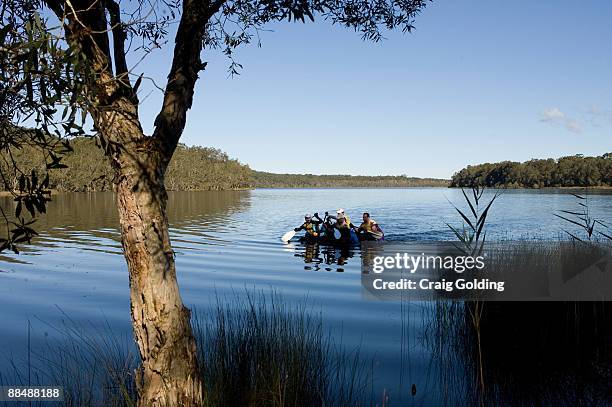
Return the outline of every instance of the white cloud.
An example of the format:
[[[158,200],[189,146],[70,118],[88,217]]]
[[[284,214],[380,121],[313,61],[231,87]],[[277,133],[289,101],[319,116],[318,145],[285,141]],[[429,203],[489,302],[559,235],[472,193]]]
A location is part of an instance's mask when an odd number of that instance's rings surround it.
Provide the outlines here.
[[[581,133],[582,131],[582,125],[578,121],[571,119],[567,119],[565,122],[565,128],[569,131],[570,131],[574,133]]]
[[[556,107],[550,107],[542,111],[540,117],[540,121],[543,122],[558,126],[562,126],[568,131],[575,133],[582,133],[582,123],[575,119],[570,117],[558,108]]]
[[[545,122],[554,122],[558,123],[562,121],[566,116],[565,114],[556,107],[552,107],[552,108],[545,109],[541,114],[541,116],[540,121]]]
[[[604,125],[612,123],[612,109],[605,109],[600,107],[596,105],[590,105],[584,110],[587,119],[593,127],[600,127]]]

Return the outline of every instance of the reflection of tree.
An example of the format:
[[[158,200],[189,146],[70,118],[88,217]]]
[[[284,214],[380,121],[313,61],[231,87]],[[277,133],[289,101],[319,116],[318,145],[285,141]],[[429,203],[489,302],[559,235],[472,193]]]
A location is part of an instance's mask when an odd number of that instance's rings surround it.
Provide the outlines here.
[[[62,244],[73,242],[90,243],[98,238],[109,239],[119,243],[118,218],[114,194],[109,192],[97,192],[95,193],[65,193],[54,196],[52,201],[47,206],[47,213],[39,218],[35,225],[42,238],[36,242],[41,245],[50,244],[44,237],[49,236],[53,242],[61,240]],[[168,214],[171,227],[178,228],[188,226],[205,227],[209,230],[213,230],[215,226],[231,223],[234,214],[246,210],[250,204],[250,191],[200,191],[196,192],[170,192],[168,198]],[[12,211],[13,200],[9,197],[0,198],[0,205],[4,208],[10,208],[8,212]],[[25,251],[30,251],[36,247],[30,246]],[[194,229],[189,233],[197,233]]]
[[[187,224],[205,222],[212,222],[216,223],[228,221],[233,215],[239,212],[243,212],[249,208],[251,191],[212,191],[190,192],[169,192],[168,214],[171,227],[181,226]]]

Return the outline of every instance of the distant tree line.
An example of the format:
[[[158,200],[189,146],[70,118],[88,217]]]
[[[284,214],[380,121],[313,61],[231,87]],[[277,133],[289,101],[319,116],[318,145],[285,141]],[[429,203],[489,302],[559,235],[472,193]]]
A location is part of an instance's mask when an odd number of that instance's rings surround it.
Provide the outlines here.
[[[340,188],[361,187],[365,188],[422,187],[449,187],[449,180],[444,179],[408,177],[404,175],[394,176],[363,176],[341,175],[323,175],[301,174],[278,174],[265,172],[253,171],[252,174],[254,185],[259,188]]]
[[[557,187],[612,187],[612,153],[607,153],[601,156],[594,157],[578,155],[564,157],[557,159],[534,159],[524,162],[517,162],[505,161],[497,163],[486,163],[467,167],[454,174],[451,180],[451,187],[461,187],[482,186],[504,188],[534,188]]]
[[[434,186],[446,188],[449,184],[448,180],[429,178],[418,178],[403,176],[362,176],[340,175],[278,174],[255,171],[218,149],[179,144],[167,170],[165,182],[166,188],[171,191],[202,190],[229,190],[253,188],[338,188],[361,187],[377,188]],[[70,140],[69,145],[72,151],[66,153],[53,171],[49,171],[49,188],[59,191],[74,192],[110,191],[113,187],[113,173],[108,160],[106,160],[96,138],[79,137]],[[21,173],[28,173],[33,170],[44,173],[46,151],[35,146],[24,145],[5,149],[0,152],[0,173],[2,174],[3,190],[17,190]],[[14,160],[21,172],[12,171]]]
[[[202,147],[189,147],[180,143],[169,165],[166,176],[166,189],[171,190],[225,190],[251,188],[252,184],[250,168],[234,159],[230,159],[227,154],[217,149]],[[70,146],[73,151],[65,155],[61,162],[61,168],[49,172],[49,188],[61,191],[83,192],[88,191],[112,191],[113,181],[113,173],[109,161],[105,159],[102,149],[98,147],[96,139],[83,137],[70,140]],[[1,154],[0,169],[4,179],[3,190],[17,189],[21,174],[10,171],[11,163],[8,154],[17,162],[21,171],[27,173],[33,169],[42,173],[45,165],[44,153],[41,149],[24,145],[17,148],[4,149]]]

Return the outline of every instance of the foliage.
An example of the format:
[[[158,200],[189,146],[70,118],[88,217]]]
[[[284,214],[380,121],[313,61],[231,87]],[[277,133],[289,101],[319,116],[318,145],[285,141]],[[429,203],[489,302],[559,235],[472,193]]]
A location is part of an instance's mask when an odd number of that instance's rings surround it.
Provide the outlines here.
[[[165,176],[186,125],[187,113],[192,107],[196,83],[206,64],[201,58],[202,50],[220,48],[233,61],[229,72],[236,73],[239,66],[233,59],[233,49],[248,42],[267,24],[276,21],[314,21],[315,17],[358,31],[364,39],[379,41],[385,30],[397,28],[411,32],[414,18],[426,6],[426,0],[303,0],[297,1],[271,0],[170,0],[136,1],[102,0],[5,0],[1,5],[2,37],[11,32],[17,43],[0,57],[3,69],[16,79],[9,83],[9,93],[3,88],[3,112],[11,112],[20,107],[19,100],[26,100],[24,117],[9,115],[6,119],[8,140],[12,141],[11,127],[26,128],[31,117],[61,124],[59,134],[36,122],[34,134],[47,141],[49,135],[71,138],[82,133],[81,127],[75,127],[77,113],[81,113],[81,123],[89,114],[96,134],[114,173],[123,247],[130,278],[133,329],[143,365],[138,372],[138,405],[182,404],[188,406],[199,406],[202,388],[194,352],[195,339],[179,293],[167,222]],[[163,102],[154,122],[152,135],[145,134],[139,116],[139,87],[146,73],[134,74],[141,61],[134,53],[133,44],[142,41],[145,54],[165,41],[170,23],[176,27],[172,60],[163,93]],[[18,166],[12,163],[7,170],[21,173],[18,193],[11,188],[11,193],[28,196],[18,201],[35,217],[35,208],[42,213],[49,195],[47,177],[40,183],[34,171],[29,181]],[[58,85],[48,98],[46,80],[35,81],[41,66],[44,73],[49,61],[53,61],[49,78]],[[29,239],[27,233],[16,234],[8,231],[3,248],[11,247],[22,237]],[[39,16],[44,14],[55,19],[57,28],[50,28]],[[51,149],[47,149],[52,166],[60,164]],[[29,224],[22,219],[15,227],[23,229]],[[60,117],[57,107],[67,105]],[[13,148],[21,148],[26,143],[18,142]],[[34,84],[38,84],[39,93],[33,92]],[[11,156],[11,145],[7,144],[8,152]],[[128,62],[138,62],[129,68]]]
[[[200,369],[206,388],[205,406],[253,405],[266,406],[369,406],[367,389],[371,370],[358,351],[349,352],[336,345],[324,328],[320,317],[307,312],[307,303],[288,305],[276,294],[252,294],[248,291],[245,296],[222,301],[218,297],[216,309],[209,313],[193,312],[192,321],[200,358]],[[101,327],[89,323],[83,324],[62,313],[62,322],[59,326],[43,323],[44,330],[51,332],[40,345],[33,346],[28,342],[28,358],[22,361],[9,356],[10,368],[0,371],[0,385],[61,386],[64,392],[64,405],[72,407],[128,407],[136,405],[136,385],[133,373],[140,361],[130,338],[117,332],[107,323]]]
[[[583,242],[585,240],[590,242],[600,235],[607,239],[612,240],[612,232],[606,223],[598,219],[593,218],[590,213],[588,189],[586,189],[584,194],[579,194],[571,193],[571,195],[577,199],[578,208],[571,210],[560,210],[555,216],[565,221],[572,226],[577,228],[583,235],[581,238],[577,233],[564,230],[572,239]],[[599,230],[603,228],[606,232]]]
[[[248,188],[252,186],[251,171],[247,165],[241,164],[238,160],[229,158],[227,154],[218,149],[196,146],[190,147],[179,145],[170,163],[166,176],[166,188],[170,190],[227,190]]]
[[[454,174],[451,181],[451,187],[464,187],[479,186],[509,188],[578,187],[612,186],[612,152],[596,157],[591,157],[579,155],[563,157],[557,160],[551,159],[534,159],[523,163],[506,161],[497,163],[487,163],[467,167]]]
[[[496,192],[481,212],[481,202],[485,189],[476,186],[471,188],[472,198],[462,188],[462,192],[470,211],[466,213],[453,204],[453,206],[461,217],[463,221],[461,230],[447,223],[448,227],[459,240],[460,244],[457,248],[466,254],[474,256],[478,256],[482,254],[484,245],[486,238],[486,231],[484,228],[489,210],[499,194]]]
[[[166,185],[168,190],[223,190],[247,188],[251,186],[250,171],[249,167],[229,157],[219,150],[212,148],[179,145],[169,166],[166,176]],[[52,171],[47,181],[48,188],[60,191],[84,192],[91,191],[105,191],[112,190],[114,173],[108,160],[104,159],[103,152],[96,144],[97,139],[81,137],[71,140],[72,151],[66,155],[63,161],[67,167]],[[18,167],[28,171],[40,171],[44,169],[43,153],[39,150],[31,147],[9,150]],[[19,178],[9,179],[3,186],[5,190],[10,191],[18,188]],[[9,170],[3,167],[5,161],[0,161],[0,170],[4,172]]]
[[[398,176],[362,176],[340,175],[285,174],[277,174],[265,172],[253,171],[253,181],[255,186],[259,188],[346,188],[350,187],[371,188],[414,187],[422,187],[427,186],[444,187],[448,187],[448,180],[441,179],[408,177],[404,175]]]
[[[254,296],[248,293],[245,297],[238,297],[226,304],[217,302],[216,311],[204,317],[197,313],[194,317],[194,330],[197,338],[203,381],[206,387],[205,406],[354,406],[367,405],[368,366],[360,359],[359,352],[347,352],[337,347],[325,332],[320,318],[310,314],[306,303],[288,307],[277,294]]]
[[[226,190],[252,188],[343,188],[358,187],[368,188],[419,187],[429,186],[444,187],[448,186],[448,180],[428,178],[418,178],[403,176],[361,176],[339,175],[281,174],[253,171],[247,166],[234,159],[229,158],[226,153],[214,148],[194,146],[190,147],[179,144],[169,165],[166,175],[165,183],[168,190],[180,191],[191,190]],[[113,172],[109,162],[105,158],[96,138],[79,137],[70,140],[71,151],[66,153],[62,160],[65,167],[50,172],[46,187],[57,191],[78,192],[109,191],[113,188]],[[45,170],[44,159],[44,151],[30,146],[24,146],[18,149],[12,148],[4,152],[0,152],[0,156],[10,154],[13,161],[22,171],[39,173]],[[6,191],[14,191],[19,189],[20,175],[8,176],[1,188]],[[9,174],[11,166],[5,160],[0,160],[0,172]]]
[[[109,190],[112,180],[108,165],[90,155],[73,163],[80,164],[86,162],[95,167],[84,170],[79,168],[51,175],[47,171],[66,167],[64,156],[73,150],[70,139],[84,135],[83,127],[89,113],[106,155],[117,163],[117,153],[140,137],[134,133],[131,141],[106,136],[101,119],[104,111],[114,111],[137,119],[138,89],[145,75],[132,72],[126,64],[129,53],[139,62],[149,53],[165,44],[172,25],[178,23],[175,52],[170,78],[177,74],[188,81],[169,80],[164,97],[173,98],[178,94],[182,99],[176,110],[186,112],[190,107],[197,73],[205,68],[198,55],[202,49],[219,49],[231,60],[230,73],[237,73],[241,65],[234,61],[233,51],[241,45],[250,43],[268,23],[279,21],[314,21],[316,17],[360,32],[363,38],[375,42],[381,40],[385,31],[397,28],[409,33],[413,28],[414,19],[426,5],[427,0],[338,1],[322,0],[290,2],[271,0],[219,0],[204,2],[171,0],[118,2],[114,1],[4,0],[0,8],[0,148],[3,160],[0,173],[5,189],[15,196],[19,209],[27,208],[28,220],[15,212],[18,222],[10,222],[8,214],[2,213],[8,234],[0,242],[0,248],[17,251],[16,242],[28,240],[36,232],[29,228],[38,213],[44,213],[52,185],[69,190]],[[185,168],[185,162],[177,160],[169,172],[169,189],[215,189],[244,187],[248,171],[232,160],[213,158],[206,170]],[[156,130],[148,147],[156,147],[163,157],[158,163],[164,172],[184,127],[185,114],[179,114],[177,122],[168,122],[168,115],[160,113],[155,122]],[[190,160],[202,161],[215,152],[183,150]],[[21,151],[20,156],[15,160],[13,153]],[[130,106],[123,111],[117,105]],[[172,133],[171,140],[164,139]]]
[[[35,216],[46,211],[46,204],[50,199],[48,171],[64,167],[62,162],[63,155],[72,150],[67,138],[83,134],[82,126],[84,119],[77,116],[76,98],[81,93],[82,81],[70,71],[80,63],[77,55],[61,47],[61,39],[47,26],[47,22],[35,10],[40,5],[37,1],[25,2],[14,0],[4,0],[0,9],[0,182],[6,185],[17,203],[14,216],[1,211],[6,227],[6,236],[0,239],[0,251],[7,249],[18,252],[17,244],[29,241],[36,233],[32,228]],[[22,149],[36,152],[37,166],[29,168],[21,167],[14,155]],[[33,125],[34,129],[25,128],[25,123]],[[50,139],[47,134],[57,135]]]

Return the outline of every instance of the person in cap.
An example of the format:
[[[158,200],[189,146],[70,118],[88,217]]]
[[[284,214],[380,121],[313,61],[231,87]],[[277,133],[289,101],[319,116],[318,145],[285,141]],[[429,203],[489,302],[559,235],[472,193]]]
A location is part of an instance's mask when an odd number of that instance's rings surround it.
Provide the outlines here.
[[[303,230],[306,232],[305,238],[312,240],[316,240],[319,236],[319,226],[323,221],[319,218],[318,213],[315,214],[316,221],[309,213],[304,216],[304,223],[300,226],[294,229],[295,233],[300,231]]]
[[[336,218],[336,222],[334,226],[340,232],[340,236],[339,243],[349,244],[351,240],[351,227],[347,224],[345,215],[339,214]]]
[[[355,225],[352,224],[351,221],[350,217],[346,214],[343,208],[339,208],[336,212],[336,216],[330,215],[326,212],[326,216],[327,216],[332,219],[335,219],[336,221],[341,218],[344,218],[347,227],[356,229]]]

